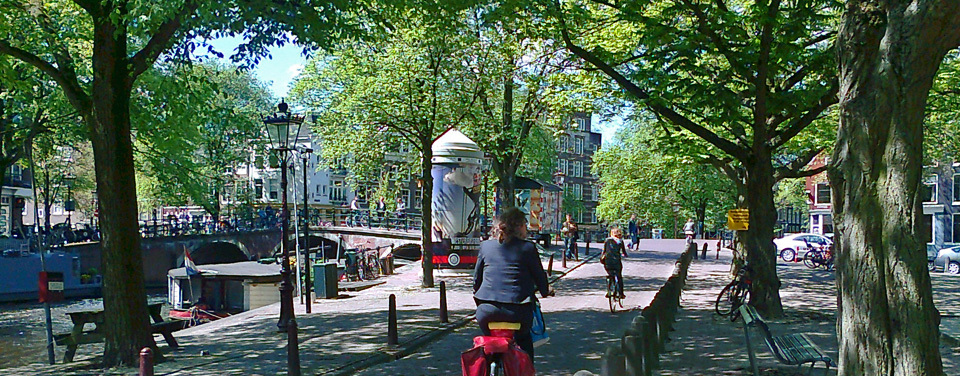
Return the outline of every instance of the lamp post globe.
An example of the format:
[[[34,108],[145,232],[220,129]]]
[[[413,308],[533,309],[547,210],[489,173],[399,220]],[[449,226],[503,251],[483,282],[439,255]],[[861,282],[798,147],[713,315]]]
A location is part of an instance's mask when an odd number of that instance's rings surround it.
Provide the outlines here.
[[[289,227],[288,186],[287,176],[288,160],[295,144],[304,120],[304,116],[291,114],[288,105],[282,100],[274,114],[265,116],[262,119],[266,129],[271,149],[276,153],[281,171],[282,208],[281,213],[281,240],[280,245],[282,250],[280,295],[281,299],[280,317],[277,325],[280,331],[285,331],[288,335],[288,374],[292,376],[300,376],[300,368],[297,325],[294,313],[293,292],[294,288],[291,279],[290,260]]]

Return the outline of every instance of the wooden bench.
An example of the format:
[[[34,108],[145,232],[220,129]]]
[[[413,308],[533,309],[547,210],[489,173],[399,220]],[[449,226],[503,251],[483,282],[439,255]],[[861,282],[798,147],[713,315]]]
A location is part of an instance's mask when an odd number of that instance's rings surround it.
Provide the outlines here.
[[[744,330],[749,358],[754,376],[759,375],[754,352],[751,343],[748,328],[753,327],[759,328],[769,349],[780,363],[788,365],[797,365],[798,369],[809,362],[810,366],[807,375],[811,374],[817,363],[821,362],[825,364],[824,375],[828,374],[831,366],[836,366],[830,357],[826,356],[822,350],[812,342],[806,334],[799,333],[780,336],[772,336],[768,326],[753,307],[745,304],[739,307],[739,311],[744,323]]]
[[[66,312],[74,325],[71,332],[55,334],[54,339],[57,345],[67,347],[64,358],[64,363],[72,362],[78,346],[84,344],[104,342],[104,335],[100,327],[104,319],[104,313],[102,303],[90,307]],[[172,333],[185,327],[183,322],[174,320],[164,321],[160,313],[162,302],[148,303],[148,310],[152,320],[151,327],[152,334],[161,334],[169,346],[175,349],[179,346]],[[95,325],[91,330],[85,330],[86,323]]]

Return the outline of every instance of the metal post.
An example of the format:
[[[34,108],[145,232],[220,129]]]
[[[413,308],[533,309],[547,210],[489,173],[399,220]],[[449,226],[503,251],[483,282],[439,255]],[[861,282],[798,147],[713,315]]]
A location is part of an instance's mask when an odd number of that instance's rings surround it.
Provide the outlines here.
[[[755,356],[750,339],[749,330],[748,332],[748,327],[745,323],[743,327],[746,341],[746,344],[752,371],[754,376],[759,376],[758,365],[757,367]]]
[[[153,376],[154,374],[153,355],[152,350],[148,347],[144,347],[140,353],[139,376]]]
[[[37,192],[36,175],[32,172],[36,171],[33,155],[33,149],[31,144],[29,148],[28,156],[31,173],[31,186],[34,199],[34,215],[35,236],[34,238],[37,243],[37,249],[40,255],[41,271],[47,272],[45,258],[46,248],[49,242],[40,242],[39,203]],[[49,365],[55,364],[55,356],[50,302],[44,299],[43,307],[44,311],[46,335],[46,345]],[[49,213],[44,214],[49,216]]]
[[[396,298],[395,294],[390,294],[389,297],[388,325],[388,338],[387,342],[388,346],[395,346],[399,344],[398,338],[397,317],[396,302]]]
[[[281,164],[281,180],[282,202],[281,227],[281,245],[283,258],[281,262],[281,273],[282,279],[280,288],[281,298],[281,309],[278,327],[281,331],[286,331],[288,335],[288,375],[295,376],[300,376],[300,365],[298,349],[298,340],[297,325],[293,308],[293,286],[291,282],[291,272],[289,262],[289,212],[287,190],[288,185],[286,155],[289,149],[279,149]]]
[[[553,266],[554,256],[555,255],[551,254],[549,259],[547,272],[548,276],[552,275],[553,273]]]
[[[446,290],[445,281],[440,281],[440,285],[439,289],[440,293],[440,319],[441,323],[449,323],[447,305]]]
[[[304,286],[302,295],[305,295],[306,301],[306,313],[312,313],[312,298],[311,291],[312,287],[311,280],[311,267],[309,239],[309,225],[308,194],[307,190],[308,182],[308,175],[307,171],[308,163],[308,159],[307,148],[302,156],[303,162],[303,180],[304,184],[303,191],[303,221],[302,223],[304,235],[304,242],[303,249],[305,250],[304,254],[305,262],[304,260],[305,269]]]
[[[569,249],[565,250],[564,249],[562,260],[562,267],[566,269],[567,267],[567,259],[566,254],[568,250]],[[573,242],[573,241],[572,237],[570,241]]]

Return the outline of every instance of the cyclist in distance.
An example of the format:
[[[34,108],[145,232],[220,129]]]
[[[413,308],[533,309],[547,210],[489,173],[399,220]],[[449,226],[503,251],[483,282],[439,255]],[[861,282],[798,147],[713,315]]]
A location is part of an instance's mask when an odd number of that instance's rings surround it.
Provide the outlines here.
[[[695,228],[696,226],[694,220],[690,217],[687,222],[685,224],[683,228],[683,231],[686,237],[687,243],[693,242],[692,241],[695,234]]]
[[[531,361],[534,356],[534,348],[531,333],[535,302],[535,294],[538,290],[543,297],[551,296],[554,292],[550,287],[536,247],[532,242],[527,241],[527,223],[525,213],[514,207],[505,210],[500,216],[496,218],[491,230],[491,238],[481,243],[475,270],[474,299],[477,304],[476,319],[484,336],[490,336],[489,322],[512,322],[522,324],[514,337],[518,346],[530,355]]]
[[[608,276],[617,278],[617,289],[621,299],[625,298],[622,275],[622,262],[621,255],[628,258],[624,243],[622,230],[618,227],[612,227],[610,230],[610,237],[606,239],[603,252],[600,257]]]

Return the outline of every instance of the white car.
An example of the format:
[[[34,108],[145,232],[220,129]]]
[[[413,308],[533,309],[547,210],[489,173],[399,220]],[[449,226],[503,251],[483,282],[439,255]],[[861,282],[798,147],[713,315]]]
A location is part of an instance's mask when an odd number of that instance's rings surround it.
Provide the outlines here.
[[[785,262],[791,262],[797,259],[797,256],[802,255],[802,252],[808,250],[810,246],[828,246],[832,245],[832,240],[822,235],[807,233],[799,233],[785,236],[774,240],[779,255]]]

